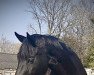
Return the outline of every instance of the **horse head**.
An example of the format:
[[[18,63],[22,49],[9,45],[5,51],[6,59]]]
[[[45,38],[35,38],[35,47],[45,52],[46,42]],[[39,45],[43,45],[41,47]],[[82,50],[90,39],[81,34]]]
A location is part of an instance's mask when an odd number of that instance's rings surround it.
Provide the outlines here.
[[[44,42],[42,37],[40,37],[42,36],[37,34],[33,35],[29,35],[27,32],[27,37],[25,37],[21,35],[19,35],[19,34],[15,32],[16,37],[17,37],[22,44],[21,45],[19,52],[17,56],[18,60],[18,65],[16,73],[16,75],[45,75],[46,72],[48,68],[48,63],[49,59],[47,55],[47,53],[45,49],[46,49],[44,45],[45,45],[45,40]],[[42,39],[42,40],[38,40],[41,39]]]
[[[48,66],[51,70],[51,75],[87,75],[83,66],[81,62],[76,53],[73,52],[69,47],[64,44],[66,43],[64,43],[57,38],[56,38],[53,36],[47,35],[43,35],[37,34],[29,35],[27,32],[27,37],[25,37],[21,35],[20,35],[15,32],[16,37],[17,37],[22,44],[19,51],[18,56],[18,65],[16,73],[16,75],[45,75],[46,72],[48,68]],[[49,57],[53,57],[57,60],[58,64],[54,65],[56,64],[49,64],[49,60],[52,59]]]

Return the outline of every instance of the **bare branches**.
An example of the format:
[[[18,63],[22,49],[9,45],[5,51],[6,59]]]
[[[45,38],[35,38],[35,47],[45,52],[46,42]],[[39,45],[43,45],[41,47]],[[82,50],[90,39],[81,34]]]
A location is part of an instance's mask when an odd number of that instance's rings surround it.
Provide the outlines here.
[[[7,39],[5,39],[7,38],[3,36],[1,37],[0,38],[0,52],[4,53],[8,53],[17,54],[20,46],[21,45],[17,43],[13,43],[11,42]]]
[[[37,30],[33,27],[34,26],[30,24],[30,25],[27,26],[28,30],[28,32],[30,32],[31,34],[35,34],[33,33],[37,34]]]
[[[34,30],[37,35],[37,32],[35,28],[31,26],[33,25],[30,24],[30,28]]]
[[[41,33],[42,22],[46,22],[46,23],[48,27],[48,33],[51,34],[55,34],[53,32],[57,30],[54,28],[60,28],[59,24],[60,25],[63,25],[60,23],[62,23],[64,16],[63,17],[64,13],[63,11],[65,10],[62,10],[66,8],[64,8],[69,1],[67,0],[62,0],[64,1],[60,0],[30,0],[29,4],[30,2],[31,11],[30,11],[34,16],[36,19],[39,26],[40,31]]]

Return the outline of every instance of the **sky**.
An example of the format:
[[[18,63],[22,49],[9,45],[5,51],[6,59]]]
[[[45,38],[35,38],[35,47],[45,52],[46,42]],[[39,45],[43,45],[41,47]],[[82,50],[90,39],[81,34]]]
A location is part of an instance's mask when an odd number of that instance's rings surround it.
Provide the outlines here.
[[[18,42],[17,38],[15,37],[14,32],[17,32],[22,35],[26,36],[26,32],[28,32],[28,25],[35,23],[33,19],[32,14],[26,11],[29,9],[29,5],[27,1],[28,0],[0,0],[0,36],[1,38],[3,34],[3,37],[5,37],[9,40],[13,42]],[[35,26],[37,29],[37,30],[39,29]],[[46,33],[46,31],[43,32]],[[45,28],[44,29],[45,31]]]

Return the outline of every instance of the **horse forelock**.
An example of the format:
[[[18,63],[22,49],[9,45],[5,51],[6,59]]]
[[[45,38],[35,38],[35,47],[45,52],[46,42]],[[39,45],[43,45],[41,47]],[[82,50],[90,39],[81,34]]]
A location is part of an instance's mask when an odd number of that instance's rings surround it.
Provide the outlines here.
[[[27,39],[27,37],[23,42],[19,50],[18,57],[18,59],[23,60],[27,60],[33,53],[34,48],[33,48],[31,44],[30,46],[30,44]]]
[[[31,43],[29,42],[33,42],[28,39],[29,38],[24,39],[23,43],[22,43],[20,48],[19,51],[18,55],[18,59],[22,60],[26,60],[28,58],[32,56],[36,53],[38,48],[44,47],[45,43],[45,39],[41,36],[43,35],[36,34],[29,36],[32,38],[33,37],[35,41],[35,44],[39,47],[33,47]]]

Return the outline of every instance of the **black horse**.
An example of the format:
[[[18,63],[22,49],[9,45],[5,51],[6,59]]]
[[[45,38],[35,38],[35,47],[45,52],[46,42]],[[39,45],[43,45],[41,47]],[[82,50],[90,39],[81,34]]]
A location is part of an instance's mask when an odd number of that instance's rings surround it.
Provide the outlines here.
[[[16,37],[20,40],[21,43],[22,41],[22,44],[19,51],[18,56],[18,65],[16,73],[16,75],[45,75],[46,71],[47,73],[48,66],[51,70],[51,75],[87,75],[83,66],[79,58],[78,57],[73,51],[57,38],[49,35],[43,35],[37,34],[29,35],[27,32],[27,37],[25,37],[21,35],[20,35],[15,32]],[[55,58],[57,60],[58,64],[54,65],[56,64],[49,64],[50,58],[51,60],[51,57]]]

